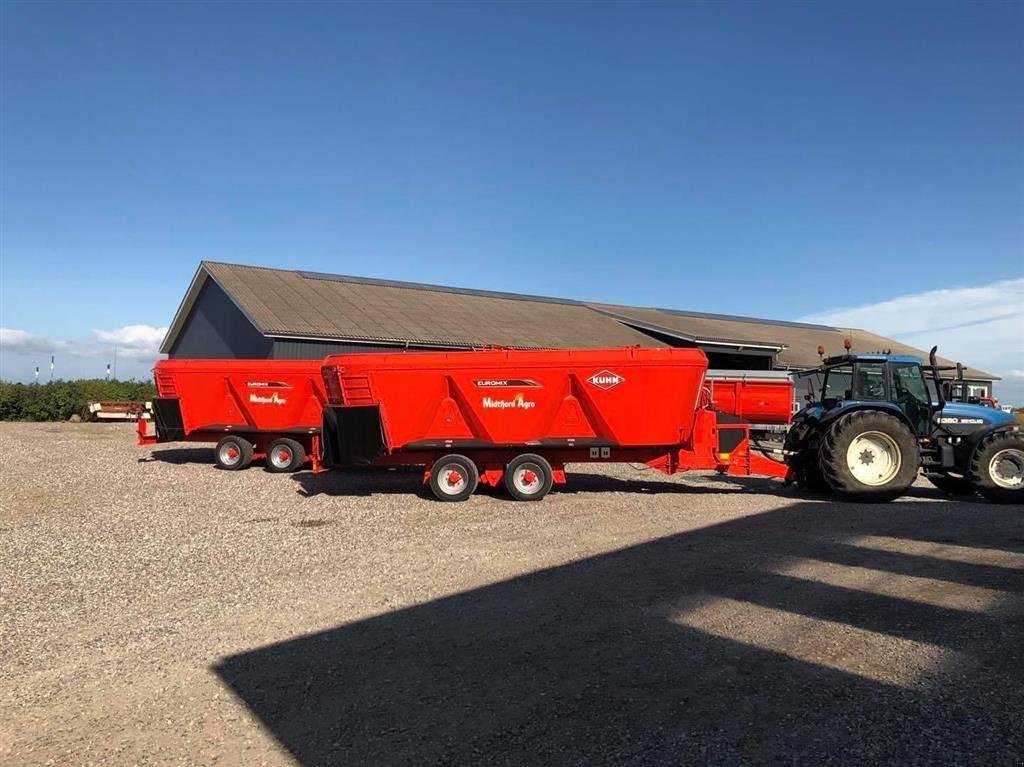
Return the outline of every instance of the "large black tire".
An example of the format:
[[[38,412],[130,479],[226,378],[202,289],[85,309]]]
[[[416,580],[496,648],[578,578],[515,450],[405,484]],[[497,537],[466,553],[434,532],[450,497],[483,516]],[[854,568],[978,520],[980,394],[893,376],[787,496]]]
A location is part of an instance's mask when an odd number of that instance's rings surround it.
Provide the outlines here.
[[[439,500],[449,502],[464,501],[474,492],[479,482],[479,472],[475,463],[465,456],[457,454],[450,454],[438,459],[432,466],[429,484],[433,493]]]
[[[1024,504],[1024,438],[1019,433],[1004,432],[990,435],[982,440],[973,454],[970,469],[970,479],[974,486],[985,498],[998,503],[1009,503]]]
[[[514,499],[522,501],[538,501],[544,498],[553,485],[553,473],[549,462],[544,458],[535,454],[520,454],[510,461],[505,470],[504,479],[507,490]]]
[[[828,488],[821,469],[819,450],[820,446],[820,438],[816,435],[812,435],[808,441],[807,447],[799,454],[799,463],[796,473],[796,482],[802,488],[812,492],[825,492]]]
[[[252,443],[241,437],[231,435],[223,438],[218,442],[215,451],[215,459],[218,466],[226,470],[239,470],[247,468],[251,463],[254,450]]]
[[[954,495],[968,495],[974,493],[975,489],[972,483],[968,478],[955,476],[947,474],[930,474],[925,476],[936,488],[943,492]]]
[[[819,454],[819,462],[825,482],[833,492],[850,500],[876,502],[890,501],[902,495],[913,483],[918,473],[920,462],[919,450],[916,438],[909,428],[895,416],[873,410],[861,410],[839,417],[828,429],[821,443]]]
[[[305,448],[298,441],[288,438],[280,438],[271,442],[267,448],[265,463],[267,471],[275,473],[288,473],[296,471],[304,465],[306,458]]]

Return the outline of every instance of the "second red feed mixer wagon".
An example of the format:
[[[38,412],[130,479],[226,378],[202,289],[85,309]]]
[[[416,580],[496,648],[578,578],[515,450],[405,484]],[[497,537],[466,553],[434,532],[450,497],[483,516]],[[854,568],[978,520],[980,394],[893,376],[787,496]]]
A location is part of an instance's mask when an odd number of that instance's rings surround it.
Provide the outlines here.
[[[326,403],[319,361],[293,360],[190,360],[173,359],[159,361],[153,370],[158,394],[151,404],[153,429],[140,419],[138,427],[138,445],[174,442],[215,442],[214,458],[221,468],[232,470],[244,469],[255,459],[265,458],[267,470],[278,472],[291,472],[315,462],[322,409]]]
[[[640,462],[667,474],[696,469],[735,475],[787,476],[787,466],[771,458],[751,440],[749,417],[763,424],[788,424],[792,408],[792,385],[787,381],[723,384],[716,398],[707,379],[707,357],[698,349],[623,348],[607,350],[431,352],[338,355],[325,358],[322,371],[329,404],[323,411],[322,460],[325,466],[424,466],[426,480],[437,498],[448,501],[464,500],[483,482],[494,487],[503,482],[514,499],[539,501],[555,483],[564,483],[566,462]]]

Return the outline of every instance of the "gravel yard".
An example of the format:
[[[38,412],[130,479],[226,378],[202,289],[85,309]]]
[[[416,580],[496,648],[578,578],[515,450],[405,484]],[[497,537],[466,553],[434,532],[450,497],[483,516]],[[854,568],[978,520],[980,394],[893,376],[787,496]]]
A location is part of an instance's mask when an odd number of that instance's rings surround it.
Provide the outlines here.
[[[11,764],[658,764],[859,763],[1020,765],[1024,759],[1024,508],[951,500],[922,483],[897,503],[876,506],[840,504],[782,487],[778,481],[685,475],[671,479],[628,466],[574,467],[568,484],[537,504],[516,503],[487,490],[458,505],[427,499],[414,472],[380,472],[280,475],[216,470],[208,448],[184,445],[137,448],[130,425],[2,423],[0,427],[0,665],[0,763]]]

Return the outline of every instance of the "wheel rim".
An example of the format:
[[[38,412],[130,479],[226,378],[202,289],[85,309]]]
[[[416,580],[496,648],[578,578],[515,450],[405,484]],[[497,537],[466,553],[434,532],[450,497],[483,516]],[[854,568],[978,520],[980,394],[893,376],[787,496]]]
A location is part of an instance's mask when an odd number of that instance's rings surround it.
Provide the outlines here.
[[[851,443],[847,452],[847,464],[855,479],[862,484],[870,486],[881,486],[890,482],[899,472],[901,465],[901,452],[898,445],[889,435],[875,431],[859,434]]]
[[[990,461],[988,469],[992,481],[998,486],[1005,489],[1019,489],[1024,487],[1024,451],[1008,448],[997,452]]]
[[[469,479],[465,468],[458,464],[450,463],[442,466],[438,472],[438,480],[437,485],[441,493],[452,496],[457,495],[467,487]]]
[[[219,451],[219,459],[222,464],[226,466],[235,466],[241,461],[241,451],[238,446],[232,443],[222,445]]]
[[[272,448],[269,454],[271,462],[276,468],[283,469],[288,468],[293,461],[294,455],[291,449],[286,446],[281,445]]]
[[[527,463],[518,467],[513,471],[512,478],[513,484],[518,491],[525,495],[533,495],[539,493],[543,487],[543,483],[541,477],[543,473],[539,466]]]

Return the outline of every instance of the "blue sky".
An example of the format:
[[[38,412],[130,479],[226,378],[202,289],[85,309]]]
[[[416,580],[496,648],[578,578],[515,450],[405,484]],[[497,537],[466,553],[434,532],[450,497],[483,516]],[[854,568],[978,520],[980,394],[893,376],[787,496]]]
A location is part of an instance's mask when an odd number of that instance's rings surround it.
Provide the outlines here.
[[[879,333],[870,307],[917,294],[996,285],[1024,277],[1024,5],[1019,3],[627,4],[115,4],[3,3],[2,8],[2,276],[0,325],[7,329],[0,375],[22,378],[49,345],[63,353],[65,375],[102,367],[110,339],[125,339],[124,370],[143,375],[153,352],[141,338],[168,324],[201,258],[788,319],[859,309]],[[1020,333],[998,359],[981,350],[992,334],[954,299],[946,326],[971,324],[978,334],[967,350],[1024,374]],[[1024,331],[1021,314],[1008,327]]]

